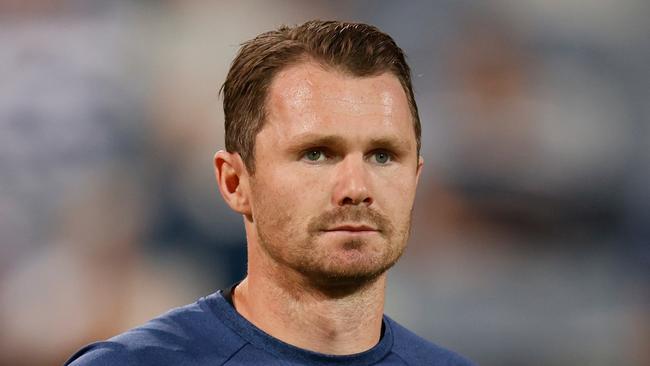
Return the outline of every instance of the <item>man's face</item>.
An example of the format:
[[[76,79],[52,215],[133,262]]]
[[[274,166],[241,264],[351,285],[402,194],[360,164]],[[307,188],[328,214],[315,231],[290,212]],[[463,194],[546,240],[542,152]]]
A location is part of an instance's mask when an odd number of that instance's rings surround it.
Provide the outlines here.
[[[406,96],[397,78],[390,73],[361,78],[349,76],[309,63],[300,63],[279,73],[271,84],[267,101],[267,120],[256,138],[255,173],[251,180],[251,210],[258,241],[264,252],[281,267],[288,267],[321,284],[353,283],[371,280],[384,272],[396,262],[405,248],[409,233],[411,212],[421,163],[417,155],[414,129]]]

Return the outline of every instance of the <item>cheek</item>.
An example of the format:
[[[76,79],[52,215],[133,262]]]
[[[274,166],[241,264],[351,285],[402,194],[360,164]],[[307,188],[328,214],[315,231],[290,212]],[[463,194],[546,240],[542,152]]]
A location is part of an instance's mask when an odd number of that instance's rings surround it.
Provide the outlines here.
[[[291,208],[292,203],[287,198],[287,193],[283,190],[281,185],[276,185],[275,182],[263,179],[260,179],[258,184],[255,184],[252,188],[253,201],[252,199],[253,216],[254,220],[264,223],[271,221],[282,222],[286,220],[285,216]]]
[[[281,190],[282,194],[289,197],[299,205],[315,204],[322,203],[321,201],[331,194],[332,178],[336,172],[331,167],[321,166],[305,166],[305,164],[297,162],[291,162],[277,169],[269,178],[273,180],[276,187]]]
[[[267,173],[260,172],[253,187],[254,200],[253,205],[254,215],[265,221],[271,221],[277,228],[290,224],[296,224],[306,220],[318,213],[313,205],[318,201],[316,193],[319,189],[317,179],[308,175],[297,175],[295,171],[288,169],[278,169],[276,166],[273,172]]]
[[[375,199],[381,207],[383,211],[392,216],[400,216],[410,212],[414,201],[416,185],[415,178],[407,179],[403,177],[415,176],[411,171],[405,172],[396,172],[378,173],[375,177],[375,183],[373,188]]]

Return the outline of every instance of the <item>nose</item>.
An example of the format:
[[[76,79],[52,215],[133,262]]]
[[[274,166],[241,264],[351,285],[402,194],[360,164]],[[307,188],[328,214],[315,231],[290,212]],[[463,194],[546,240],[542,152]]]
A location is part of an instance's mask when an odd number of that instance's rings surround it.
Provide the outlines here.
[[[333,199],[335,206],[356,205],[363,205],[368,206],[373,203],[373,199],[370,193],[369,180],[368,173],[362,156],[349,155],[339,163],[336,172]]]

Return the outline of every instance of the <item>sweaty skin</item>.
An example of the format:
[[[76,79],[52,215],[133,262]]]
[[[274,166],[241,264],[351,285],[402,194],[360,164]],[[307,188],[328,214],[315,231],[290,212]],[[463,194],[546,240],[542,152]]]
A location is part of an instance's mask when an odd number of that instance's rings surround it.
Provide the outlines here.
[[[347,75],[311,62],[305,62],[288,68],[277,74],[269,89],[266,123],[256,138],[254,175],[250,175],[238,154],[221,151],[214,157],[220,191],[230,206],[244,216],[249,257],[247,278],[235,289],[234,300],[237,311],[259,328],[285,342],[306,349],[329,354],[352,354],[371,349],[380,338],[387,270],[397,261],[406,246],[415,191],[423,162],[417,153],[415,133],[406,96],[397,78],[388,73],[362,78]]]

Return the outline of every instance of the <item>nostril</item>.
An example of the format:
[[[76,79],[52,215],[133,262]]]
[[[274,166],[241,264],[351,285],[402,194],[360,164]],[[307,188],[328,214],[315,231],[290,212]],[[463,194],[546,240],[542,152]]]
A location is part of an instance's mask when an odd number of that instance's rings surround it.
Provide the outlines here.
[[[357,205],[362,204],[369,205],[373,202],[371,197],[366,197],[362,199],[355,199],[351,197],[347,196],[349,197],[345,197],[340,201],[340,205]]]
[[[344,205],[349,205],[354,204],[354,200],[353,199],[349,197],[345,197],[342,201],[341,204]]]

